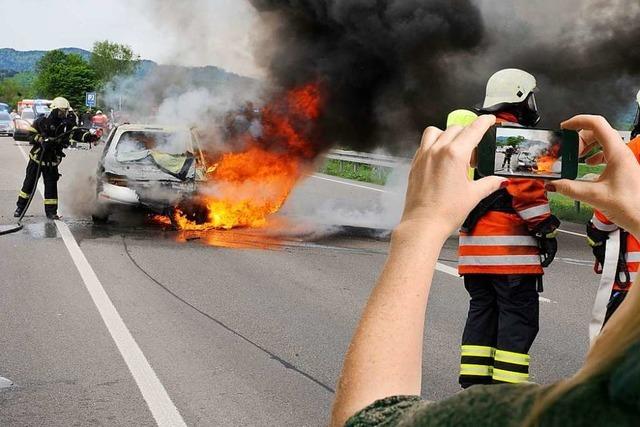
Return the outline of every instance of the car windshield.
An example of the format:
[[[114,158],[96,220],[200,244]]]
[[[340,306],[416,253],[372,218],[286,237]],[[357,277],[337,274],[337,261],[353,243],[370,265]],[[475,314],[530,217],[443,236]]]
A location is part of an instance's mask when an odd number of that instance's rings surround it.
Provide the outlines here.
[[[116,149],[117,155],[119,155],[149,150],[157,151],[173,155],[192,155],[192,150],[191,135],[188,131],[176,132],[146,131],[126,131],[121,135]]]
[[[30,111],[26,110],[22,112],[21,117],[23,119],[32,119],[34,118],[34,114],[33,111]]]
[[[8,113],[4,112],[0,112],[0,121],[10,121],[11,119],[10,115]]]

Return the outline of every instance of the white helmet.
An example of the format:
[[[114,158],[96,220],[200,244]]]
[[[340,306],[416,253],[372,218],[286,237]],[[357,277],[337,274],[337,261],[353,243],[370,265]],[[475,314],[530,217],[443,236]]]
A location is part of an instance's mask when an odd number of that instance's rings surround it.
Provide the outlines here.
[[[487,83],[485,100],[483,104],[483,109],[487,109],[495,106],[499,104],[517,104],[523,102],[536,88],[536,80],[534,76],[522,70],[516,69],[504,69],[497,72],[491,76]]]
[[[535,126],[540,120],[534,94],[537,85],[535,77],[529,73],[518,69],[504,69],[497,72],[491,76],[487,83],[485,99],[482,108],[477,109],[483,113],[489,113],[508,112],[514,114],[517,118],[519,124],[526,126]]]
[[[71,109],[69,101],[63,97],[57,97],[52,100],[52,101],[50,105],[50,109],[52,110],[56,109],[67,110]]]
[[[101,110],[97,110],[95,114],[98,115],[102,115],[103,114]]]

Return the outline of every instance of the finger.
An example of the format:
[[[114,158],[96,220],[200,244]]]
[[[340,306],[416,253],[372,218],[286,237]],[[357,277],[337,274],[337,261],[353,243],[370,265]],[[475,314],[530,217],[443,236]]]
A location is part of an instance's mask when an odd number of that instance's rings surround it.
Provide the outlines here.
[[[436,142],[432,146],[433,148],[442,147],[450,143],[463,131],[464,127],[459,125],[452,125],[447,128],[438,138]]]
[[[506,178],[495,176],[489,176],[473,182],[471,184],[473,189],[473,193],[476,198],[477,202],[478,202],[491,194],[500,188],[504,183],[508,182],[508,179]]]
[[[494,125],[495,125],[496,117],[492,115],[481,115],[478,119],[468,126],[463,129],[456,139],[456,144],[458,144],[470,153],[480,142],[487,131]]]
[[[600,198],[599,195],[602,189],[600,184],[596,182],[576,181],[572,180],[562,179],[549,184],[545,187],[550,191],[557,192],[573,199],[589,203],[597,207]]]
[[[420,147],[420,151],[425,151],[429,149],[443,132],[443,131],[433,126],[428,126],[423,133]]]
[[[586,115],[578,115],[562,123],[561,125],[563,129],[578,130],[591,130],[598,143],[603,147],[608,159],[611,159],[624,151],[625,145],[617,131],[613,129],[609,123],[602,116]]]
[[[605,164],[606,160],[605,156],[603,152],[599,152],[595,154],[586,159],[586,163],[589,165],[596,165]]]

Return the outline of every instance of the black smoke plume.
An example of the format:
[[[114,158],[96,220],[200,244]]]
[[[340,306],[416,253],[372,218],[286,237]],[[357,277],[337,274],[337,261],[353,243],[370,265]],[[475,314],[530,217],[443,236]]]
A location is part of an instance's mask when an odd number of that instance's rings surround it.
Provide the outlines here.
[[[325,112],[320,124],[323,139],[330,144],[346,144],[357,149],[371,147],[375,142],[402,140],[430,121],[438,118],[460,98],[448,91],[456,85],[454,75],[447,70],[442,59],[455,52],[469,52],[480,46],[484,31],[480,10],[469,0],[400,0],[392,1],[350,0],[331,1],[327,0],[250,0],[273,31],[256,51],[266,53],[257,59],[268,68],[271,77],[278,86],[288,88],[316,81],[320,83],[325,95]]]
[[[318,80],[325,91],[326,110],[319,127],[326,145],[341,144],[364,150],[383,145],[392,149],[415,144],[420,131],[427,124],[443,125],[446,116],[452,109],[472,107],[481,103],[487,78],[500,68],[515,67],[524,69],[536,75],[540,91],[537,95],[545,127],[555,127],[563,119],[580,112],[604,114],[615,123],[625,122],[633,114],[635,93],[640,87],[640,2],[625,0],[508,1],[491,0],[250,0],[270,32],[256,49],[258,62],[267,68],[270,78],[280,87],[288,88]]]

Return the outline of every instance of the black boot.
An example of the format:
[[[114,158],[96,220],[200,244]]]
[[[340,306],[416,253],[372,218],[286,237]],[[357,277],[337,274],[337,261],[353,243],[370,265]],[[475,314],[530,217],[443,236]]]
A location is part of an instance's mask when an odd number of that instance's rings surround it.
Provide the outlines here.
[[[17,207],[15,211],[13,216],[17,218],[21,216],[24,210],[24,208],[22,207]]]
[[[58,213],[47,213],[46,215],[47,219],[52,220],[58,220],[62,218],[56,214]]]

